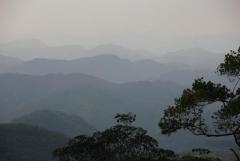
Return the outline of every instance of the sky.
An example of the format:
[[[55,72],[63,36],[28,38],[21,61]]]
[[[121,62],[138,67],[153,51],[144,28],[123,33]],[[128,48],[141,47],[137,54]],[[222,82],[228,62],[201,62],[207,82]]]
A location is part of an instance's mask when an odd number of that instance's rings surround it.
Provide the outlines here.
[[[39,39],[50,45],[77,44],[91,46],[108,43],[122,45],[132,48],[145,49],[157,52],[167,51],[184,48],[199,47],[214,50],[225,50],[228,48],[236,48],[240,43],[240,0],[0,0],[0,41],[3,42],[19,39]]]

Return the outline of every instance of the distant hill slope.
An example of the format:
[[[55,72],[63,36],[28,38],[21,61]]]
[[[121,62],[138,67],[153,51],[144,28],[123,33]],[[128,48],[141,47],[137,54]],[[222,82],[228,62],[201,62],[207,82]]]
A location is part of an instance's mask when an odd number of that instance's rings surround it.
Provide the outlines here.
[[[36,75],[52,74],[60,73],[64,74],[79,73],[83,73],[105,79],[105,80],[122,83],[132,81],[159,80],[166,80],[165,77],[174,77],[173,73],[180,73],[187,74],[187,77],[194,75],[202,76],[201,73],[209,73],[216,69],[217,65],[223,60],[225,50],[221,53],[217,53],[198,48],[190,48],[164,54],[153,54],[146,51],[141,51],[129,49],[124,47],[112,44],[101,45],[91,49],[87,49],[79,45],[53,46],[49,46],[38,40],[31,40],[18,40],[0,45],[0,55],[4,55],[16,57],[23,59],[27,58],[28,61],[23,62],[15,66],[9,66],[8,68],[0,68],[0,74],[1,73],[16,73]],[[180,83],[185,77],[180,74]],[[172,79],[170,80],[179,83],[178,79]],[[0,61],[0,67],[1,67],[1,59]]]
[[[78,115],[97,128],[103,128],[112,125],[113,121],[113,116],[118,112],[134,112],[139,116],[139,121],[146,125],[150,125],[156,129],[157,122],[159,118],[160,108],[165,106],[171,102],[173,98],[179,94],[183,88],[182,86],[172,82],[156,81],[136,82],[120,84],[113,83],[94,77],[83,74],[71,74],[67,75],[57,74],[40,76],[36,76],[13,74],[0,74],[0,121],[9,121],[17,117],[19,117],[37,110],[42,110],[42,109],[62,111],[71,114]],[[151,116],[152,120],[145,121],[145,116],[146,111]]]
[[[178,83],[182,83],[181,79],[185,79],[185,74],[187,77],[191,77],[192,75],[203,76],[209,73],[214,77],[214,71],[219,61],[210,59],[212,63],[210,64],[215,67],[209,67],[205,62],[209,59],[206,54],[201,62],[201,59],[197,60],[194,59],[193,61],[199,61],[198,66],[190,65],[184,65],[184,60],[186,64],[190,61],[187,57],[180,58],[182,56],[175,58],[173,55],[173,59],[177,59],[177,61],[183,61],[181,62],[169,62],[162,59],[162,63],[152,60],[147,59],[135,61],[131,61],[126,59],[121,59],[120,57],[113,55],[99,55],[101,56],[87,57],[78,59],[70,60],[41,59],[34,59],[29,61],[25,61],[8,67],[8,69],[6,66],[0,70],[0,73],[14,73],[36,75],[56,74],[60,73],[63,74],[82,73],[101,78],[110,81],[118,83],[122,83],[134,81],[165,80],[167,79]],[[172,78],[176,75],[176,72],[178,76],[176,78]],[[182,72],[184,75],[181,75]],[[179,82],[178,77],[180,80]],[[1,60],[0,63],[1,66]]]
[[[136,60],[141,59],[148,56],[149,57],[152,53],[147,51],[141,50],[135,50],[113,44],[105,44],[94,47],[96,48],[89,49],[77,44],[70,45],[54,46],[49,46],[46,44],[37,39],[20,39],[18,40],[13,41],[6,43],[0,44],[0,49],[2,52],[0,51],[0,54],[4,53],[9,56],[20,58],[26,60],[34,59],[34,58],[57,59],[63,59],[67,60],[76,59],[83,57],[88,57],[105,54],[111,54],[119,56],[122,58],[130,59],[132,60]]]
[[[113,55],[101,55],[99,56],[89,57],[71,60],[66,60],[44,59],[34,59],[23,63],[16,67],[10,68],[7,70],[5,70],[5,73],[15,73],[35,75],[41,75],[59,73],[65,74],[78,73],[82,73],[98,77],[109,81],[122,83],[125,82],[134,81],[155,80],[160,79],[162,74],[182,69],[187,69],[187,67],[181,64],[175,64],[175,66],[170,65],[166,64],[161,64],[155,61],[151,60],[146,60],[132,61],[125,59],[121,59],[120,57]]]
[[[121,84],[113,83],[91,76],[83,74],[69,74],[65,75],[61,74],[55,74],[40,76],[36,76],[13,74],[0,74],[0,121],[10,121],[15,118],[23,116],[37,110],[47,110],[60,111],[72,115],[78,115],[95,127],[100,130],[113,125],[114,121],[114,116],[116,113],[129,112],[134,112],[137,116],[137,120],[136,124],[147,129],[152,136],[159,137],[161,147],[166,147],[175,149],[188,150],[197,146],[209,144],[203,137],[199,143],[199,137],[194,137],[190,134],[182,133],[180,136],[177,132],[178,137],[170,137],[167,139],[160,134],[160,130],[157,125],[165,107],[173,103],[174,98],[178,96],[185,87],[170,81],[144,81],[125,83]],[[226,143],[217,143],[214,147],[221,147],[230,144]]]
[[[188,48],[190,49],[185,49],[167,53],[162,55],[155,59],[157,60],[162,63],[162,62],[169,63],[177,63],[184,64],[200,69],[216,69],[216,68],[220,62],[222,62],[224,59],[224,54],[225,56],[224,50],[222,53],[218,53],[212,52],[199,48]]]
[[[4,72],[10,68],[12,68],[16,66],[19,66],[22,62],[23,64],[23,61],[17,58],[15,58],[7,56],[0,55],[0,72]],[[0,52],[1,54],[1,50]]]
[[[15,120],[12,122],[19,123],[34,125],[53,131],[59,132],[66,135],[67,136],[73,137],[82,134],[89,135],[96,131],[93,127],[80,117],[75,115],[69,115],[62,112],[45,110],[41,110],[43,111],[37,111],[30,113],[32,114],[25,115]]]
[[[28,125],[20,124],[0,124],[0,160],[3,161],[53,161],[52,152],[55,149],[65,144],[68,140],[66,137],[61,134],[54,132],[49,131],[41,128]]]
[[[4,56],[0,56],[0,73],[13,73],[26,74],[38,76],[49,74],[63,74],[82,73],[104,79],[105,80],[117,83],[122,83],[138,81],[150,81],[157,80],[170,81],[185,85],[190,85],[194,79],[201,77],[205,77],[211,80],[218,81],[220,80],[218,75],[214,74],[216,70],[217,65],[221,58],[218,54],[206,53],[204,55],[204,50],[200,50],[198,53],[202,53],[200,52],[203,51],[203,55],[196,55],[196,59],[191,55],[195,55],[193,48],[192,50],[186,50],[187,54],[168,54],[170,60],[176,60],[182,63],[177,62],[159,63],[157,61],[149,60],[144,60],[132,61],[125,59],[121,59],[120,57],[113,55],[103,55],[91,57],[87,57],[78,59],[70,60],[39,59],[34,59],[30,61],[23,61],[13,58]],[[197,62],[196,64],[186,65],[182,64],[185,62],[187,64],[192,62]],[[162,57],[160,61],[167,62],[164,57]],[[210,67],[206,64],[209,60],[212,67]],[[192,59],[188,60],[188,57]]]

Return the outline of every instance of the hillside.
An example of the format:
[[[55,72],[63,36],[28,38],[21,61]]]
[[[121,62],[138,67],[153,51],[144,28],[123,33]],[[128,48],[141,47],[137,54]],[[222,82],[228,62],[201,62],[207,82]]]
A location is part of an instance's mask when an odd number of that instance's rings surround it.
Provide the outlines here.
[[[122,84],[111,83],[98,78],[82,74],[74,74],[64,75],[60,74],[40,76],[35,76],[12,74],[4,74],[0,76],[0,97],[1,107],[0,109],[1,121],[9,121],[17,117],[19,117],[37,110],[47,109],[48,110],[55,110],[65,112],[71,114],[78,115],[97,128],[104,128],[113,124],[113,116],[118,112],[135,112],[139,118],[139,122],[143,123],[146,126],[150,125],[151,130],[153,126],[156,129],[157,122],[160,114],[159,109],[165,106],[173,100],[170,98],[177,96],[183,88],[183,87],[177,84],[170,82],[159,81],[139,82],[126,83]],[[148,121],[144,121],[146,112],[148,112],[152,119]]]
[[[41,128],[28,125],[20,124],[0,124],[0,152],[1,160],[4,161],[53,161],[52,152],[55,149],[60,146],[64,145],[68,140],[66,137],[61,134],[54,132],[49,131]]]
[[[156,59],[160,62],[170,63],[176,63],[185,64],[197,69],[215,69],[218,65],[219,63],[223,61],[224,57],[224,52],[220,53],[213,52],[199,48],[191,48],[187,49],[184,49],[172,52],[169,52],[160,56]]]
[[[39,59],[41,58],[31,60],[23,63],[17,66],[4,71],[10,73],[15,73],[35,75],[41,75],[59,73],[65,74],[78,73],[82,73],[98,77],[109,81],[122,83],[125,82],[134,81],[155,80],[160,79],[161,75],[162,74],[182,69],[186,69],[185,65],[177,64],[174,66],[166,64],[161,64],[155,61],[151,60],[145,60],[131,61],[127,59],[123,59],[114,55],[110,55],[102,55],[91,57],[87,57],[78,59],[68,60],[44,59]]]
[[[82,73],[98,77],[112,82],[123,83],[133,81],[165,80],[169,80],[184,84],[185,75],[186,76],[191,78],[189,82],[193,80],[192,75],[199,77],[208,75],[213,73],[219,62],[221,62],[223,58],[223,53],[217,53],[198,48],[185,49],[160,55],[153,60],[151,55],[146,51],[133,50],[120,46],[112,44],[101,45],[91,49],[85,49],[84,47],[77,45],[55,46],[49,46],[38,40],[20,40],[0,45],[0,54],[5,55],[24,58],[29,57],[26,61],[9,66],[5,66],[1,68],[0,73],[15,73],[35,75],[55,74],[60,73],[65,74]],[[0,68],[1,66],[1,60],[0,62]],[[211,76],[215,79],[215,76]]]
[[[71,60],[40,59],[35,59],[28,61],[26,61],[16,66],[0,71],[2,73],[14,73],[36,75],[56,74],[60,73],[63,74],[82,73],[93,76],[101,78],[112,82],[121,83],[136,81],[166,80],[175,81],[173,82],[185,84],[181,79],[185,79],[185,76],[192,78],[193,75],[198,77],[210,75],[211,72],[211,77],[215,80],[214,70],[197,68],[179,63],[171,63],[173,62],[165,63],[159,63],[159,62],[147,59],[135,61],[131,61],[127,59],[121,59],[120,57],[113,55],[101,55],[99,56],[89,57]],[[188,80],[192,82],[192,79]]]
[[[40,40],[36,39],[17,39],[19,40],[12,41],[5,43],[0,44],[0,54],[4,54],[4,53],[9,56],[20,58],[26,60],[30,60],[35,58],[39,58],[39,55],[41,55],[40,59],[41,58],[48,59],[62,59],[67,60],[76,59],[84,57],[89,57],[98,55],[109,54],[113,54],[121,57],[122,58],[134,60],[142,59],[148,55],[148,56],[152,54],[150,52],[142,50],[137,50],[131,49],[117,45],[113,44],[107,44],[99,45],[95,47],[89,49],[77,44],[68,45],[50,46],[46,44]]]
[[[0,116],[1,122],[8,122],[12,120],[36,111],[43,110],[60,111],[70,115],[76,115],[81,117],[97,129],[101,130],[113,125],[114,121],[113,117],[114,117],[116,113],[131,112],[135,113],[137,116],[137,120],[136,124],[143,127],[148,130],[151,135],[159,138],[162,147],[177,149],[186,150],[196,147],[196,145],[201,146],[221,147],[222,146],[228,147],[233,144],[231,142],[222,144],[221,140],[215,144],[210,145],[208,140],[201,138],[201,142],[198,141],[199,137],[195,137],[190,134],[183,133],[178,135],[180,137],[174,137],[174,135],[168,138],[160,135],[160,130],[157,125],[160,118],[165,107],[173,102],[173,98],[179,95],[180,93],[185,87],[170,81],[144,81],[125,83],[121,84],[113,83],[94,77],[83,74],[69,74],[65,75],[61,74],[55,74],[40,76],[36,76],[13,74],[2,74],[0,77],[0,100],[1,104],[0,109]]]
[[[23,61],[17,58],[6,56],[0,55],[0,72],[4,72],[10,68],[12,68],[18,66],[22,63],[23,63]],[[2,53],[1,50],[0,53]]]
[[[38,111],[32,112],[32,113],[13,120],[14,123],[20,123],[33,125],[47,129],[51,131],[53,131],[61,133],[67,136],[72,137],[82,134],[89,135],[96,131],[94,127],[93,127],[80,117],[75,115],[69,115],[62,112],[42,110],[43,111]]]

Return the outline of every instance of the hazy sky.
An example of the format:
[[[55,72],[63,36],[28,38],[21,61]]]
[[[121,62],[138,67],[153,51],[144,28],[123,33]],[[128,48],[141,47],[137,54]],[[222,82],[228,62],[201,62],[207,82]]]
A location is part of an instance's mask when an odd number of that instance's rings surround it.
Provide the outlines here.
[[[240,0],[0,0],[0,37],[1,41],[5,41],[22,38],[35,38],[40,39],[50,44],[70,44],[72,43],[86,45],[93,45],[105,43],[115,43],[132,47],[157,50],[169,50],[171,45],[181,48],[188,47],[201,47],[221,49],[221,45],[225,43],[227,48],[227,44],[238,45],[240,38]]]

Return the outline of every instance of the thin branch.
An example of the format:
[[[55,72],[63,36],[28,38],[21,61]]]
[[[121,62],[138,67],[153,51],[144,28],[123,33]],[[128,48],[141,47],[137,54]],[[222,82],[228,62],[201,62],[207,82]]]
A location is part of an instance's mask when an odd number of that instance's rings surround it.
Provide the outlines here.
[[[192,133],[195,135],[203,135],[209,137],[217,137],[230,136],[234,135],[234,133],[230,133],[218,134],[212,134],[201,131],[201,133]]]
[[[240,160],[239,156],[235,150],[231,148],[230,150],[232,151],[237,160],[238,161],[240,161]]]
[[[234,93],[238,84],[239,84],[240,78],[239,76],[238,79],[235,85],[234,86],[232,93],[233,92]]]
[[[234,134],[234,139],[237,145],[240,147],[240,143],[236,135],[238,134]]]

